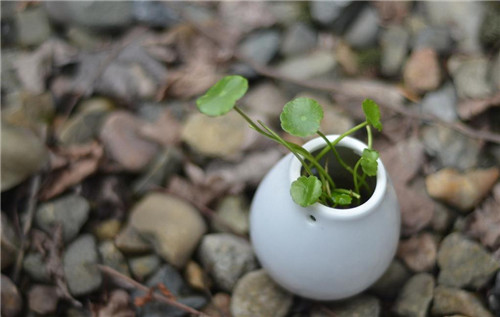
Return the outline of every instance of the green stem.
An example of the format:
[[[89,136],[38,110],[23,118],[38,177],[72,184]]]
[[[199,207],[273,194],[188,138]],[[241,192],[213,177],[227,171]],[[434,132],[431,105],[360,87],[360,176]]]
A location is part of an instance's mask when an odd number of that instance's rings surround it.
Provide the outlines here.
[[[332,143],[331,141],[332,146],[335,146],[336,145],[345,137],[368,125],[368,123],[369,122],[365,121],[361,123],[345,132],[338,137]],[[316,157],[316,161],[317,159],[318,161],[329,151],[329,147],[325,147]]]
[[[359,196],[359,188],[358,179],[358,175],[357,171],[361,163],[361,158],[360,158],[355,165],[354,170],[354,179],[353,177],[354,183],[355,191]],[[359,201],[359,198],[358,199]]]
[[[237,106],[235,106],[234,109],[249,123],[251,127],[259,133],[271,139],[274,139],[272,135],[268,133],[267,133],[263,130],[257,125],[253,122],[251,118],[250,118]]]
[[[353,169],[344,162],[335,148],[335,147],[330,141],[323,133],[318,130],[317,133],[327,144],[331,150],[334,154],[337,160],[341,165],[343,167],[352,174],[353,174]]]
[[[332,191],[339,193],[346,194],[357,199],[361,198],[359,194],[354,192],[351,190],[344,189],[340,188],[337,188]]]
[[[372,149],[372,134],[370,125],[367,125],[366,127],[368,139],[368,148],[371,149]]]

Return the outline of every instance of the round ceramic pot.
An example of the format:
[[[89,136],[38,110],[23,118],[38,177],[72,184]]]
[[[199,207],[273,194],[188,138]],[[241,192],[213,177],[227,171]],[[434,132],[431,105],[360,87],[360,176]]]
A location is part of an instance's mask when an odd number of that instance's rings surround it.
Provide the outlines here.
[[[383,274],[390,264],[395,253],[399,239],[400,227],[400,212],[394,188],[379,158],[377,176],[372,181],[375,186],[373,193],[367,201],[357,207],[346,209],[331,208],[318,203],[308,207],[302,207],[294,203],[290,195],[290,184],[300,176],[301,164],[292,154],[288,154],[277,163],[264,178],[257,190],[251,206],[250,223],[250,236],[256,255],[262,266],[275,281],[284,288],[297,295],[316,300],[334,300],[346,298],[357,294],[368,288]],[[353,164],[367,145],[353,138],[346,137],[337,145],[338,151],[345,150],[353,154],[347,160],[343,157],[347,164]],[[320,137],[305,144],[304,148],[311,152],[319,151],[326,145]],[[338,135],[331,135],[327,137],[333,141]]]

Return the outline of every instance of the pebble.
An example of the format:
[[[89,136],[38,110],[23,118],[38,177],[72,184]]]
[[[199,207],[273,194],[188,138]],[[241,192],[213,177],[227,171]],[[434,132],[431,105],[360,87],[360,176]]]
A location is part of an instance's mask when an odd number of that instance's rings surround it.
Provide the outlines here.
[[[99,29],[107,29],[128,27],[133,23],[133,15],[132,8],[133,2],[107,2],[99,1],[71,2],[60,3],[54,2],[43,3],[50,18],[59,23],[70,25],[77,25],[90,28]]]
[[[413,50],[418,50],[424,48],[431,48],[435,50],[438,54],[448,54],[452,49],[454,45],[449,29],[445,27],[437,27],[427,26],[418,31],[418,32],[413,39],[412,46]]]
[[[484,18],[481,25],[479,38],[484,47],[495,47],[500,41],[500,8],[492,4],[488,3]]]
[[[371,47],[375,45],[377,41],[377,36],[379,28],[379,17],[377,11],[371,6],[365,6],[362,10],[357,17],[348,28],[344,35],[345,41],[352,47],[356,49],[365,49]]]
[[[96,237],[99,241],[110,240],[108,239],[113,239],[117,236],[120,231],[122,224],[121,220],[115,219],[107,219],[96,224],[93,228],[93,232]]]
[[[453,287],[467,287],[480,288],[486,285],[500,267],[500,263],[479,244],[467,239],[459,233],[450,233],[442,242],[439,249],[437,258],[440,269],[438,280],[438,284]]]
[[[433,297],[434,287],[435,283],[434,278],[431,274],[425,273],[421,273],[414,276],[406,283],[397,299],[396,303],[394,305],[394,310],[398,316],[424,317],[428,316],[428,310]]]
[[[202,268],[199,264],[191,260],[186,266],[185,271],[185,278],[188,283],[192,288],[204,291],[210,288],[210,284],[207,277],[206,277]]]
[[[242,235],[248,234],[249,230],[249,207],[248,203],[243,195],[233,195],[224,197],[220,202],[216,210],[217,217],[213,219],[212,224],[215,231],[221,232],[225,232],[230,228],[232,232]]]
[[[450,228],[456,217],[455,213],[445,206],[436,202],[433,217],[431,223],[432,231],[439,233],[446,233]]]
[[[310,50],[316,47],[317,41],[317,35],[314,29],[308,25],[302,22],[298,22],[293,25],[289,27],[284,35],[280,50],[281,54],[287,56],[300,54],[305,53]]]
[[[453,314],[462,314],[466,316],[483,317],[493,317],[493,315],[488,311],[474,294],[463,290],[444,286],[437,286],[434,291],[434,298],[431,311],[433,315],[445,316]]]
[[[48,152],[41,140],[29,130],[2,122],[1,127],[1,180],[0,184],[2,192],[17,185],[46,165],[48,161]]]
[[[481,143],[478,141],[463,135],[449,128],[440,126],[432,126],[428,127],[424,127],[422,133],[422,137],[426,152],[431,156],[436,157],[438,162],[438,167],[452,167],[463,170],[475,167],[478,163],[478,159],[481,148]]]
[[[23,270],[32,278],[36,281],[46,283],[50,282],[50,276],[48,271],[44,260],[44,256],[40,253],[31,252],[24,256],[23,265]],[[3,256],[2,259],[3,262]]]
[[[280,38],[280,32],[273,30],[261,30],[249,35],[239,46],[240,54],[256,63],[261,65],[265,65],[269,63],[279,50]]]
[[[404,28],[400,26],[391,26],[382,32],[380,44],[382,48],[381,65],[381,73],[387,76],[394,76],[399,74],[408,52],[408,44],[410,36],[408,31]]]
[[[129,259],[129,265],[133,275],[137,280],[142,281],[148,277],[152,274],[159,268],[161,264],[161,260],[157,255],[151,254],[152,255],[147,255],[133,258]]]
[[[250,141],[252,131],[248,127],[247,123],[235,112],[230,112],[222,117],[209,117],[200,113],[194,113],[189,116],[182,130],[182,140],[188,144],[193,150],[202,155],[212,157],[216,157],[230,160],[240,156],[246,145]]]
[[[98,97],[96,98],[92,98],[84,101],[78,106],[79,111],[65,122],[57,134],[57,136],[60,142],[65,145],[82,144],[88,143],[98,138],[99,132],[102,124],[111,110],[113,109],[114,105],[109,99]]]
[[[397,254],[411,270],[418,272],[431,271],[434,267],[436,263],[437,249],[437,244],[434,237],[428,233],[421,233],[423,234],[415,235],[408,239],[400,241],[398,248]]]
[[[6,276],[2,274],[1,277],[1,301],[2,305],[0,307],[1,315],[5,317],[13,317],[18,315],[21,311],[23,307],[23,300],[21,295],[16,285]]]
[[[222,317],[231,316],[230,309],[231,296],[225,293],[217,293],[212,297],[212,301],[208,305],[203,308],[202,312],[209,316],[216,317]]]
[[[370,291],[376,295],[382,298],[389,299],[395,298],[399,293],[401,289],[406,282],[410,277],[410,273],[406,267],[398,260],[394,259],[386,271],[373,286],[370,287]]]
[[[127,253],[143,253],[152,250],[151,245],[141,237],[137,231],[130,225],[126,225],[115,238],[115,244],[122,252]]]
[[[2,211],[1,216],[0,228],[1,242],[1,266],[2,270],[10,265],[15,262],[17,256],[17,252],[20,245],[19,239],[10,220],[6,214]]]
[[[287,101],[286,97],[283,93],[272,81],[266,81],[256,86],[251,88],[250,90],[242,100],[242,103],[252,111],[263,115],[271,119],[277,119]]]
[[[104,45],[105,45],[104,41],[104,37],[99,36],[103,34],[97,34],[97,32],[93,32],[85,27],[73,26],[69,26],[66,31],[66,36],[68,39],[69,43],[81,49],[86,51],[90,51],[97,50]]]
[[[133,309],[130,304],[130,295],[125,290],[121,289],[116,289],[111,291],[107,300],[104,304],[104,306],[99,307],[97,317],[105,317],[109,316],[126,317],[134,317],[135,313]],[[85,313],[82,317],[87,316]],[[72,315],[67,317],[73,317]]]
[[[177,298],[177,301],[194,308],[199,309],[206,305],[207,301],[205,297],[193,294],[186,285],[178,271],[173,267],[165,263],[158,271],[145,282],[146,286],[150,287],[154,287],[161,283]],[[141,307],[137,307],[137,316],[142,317],[158,317],[169,316],[176,317],[185,315],[185,311],[180,310],[170,305],[156,301],[148,303]],[[135,291],[132,293],[133,297],[144,296],[143,291]]]
[[[171,27],[175,25],[181,21],[179,14],[178,14],[168,6],[161,2],[155,1],[133,1],[133,12],[134,19],[138,22],[154,27]]]
[[[269,9],[273,15],[276,20],[276,23],[286,26],[293,24],[302,18],[304,14],[304,5],[299,2],[284,2],[286,1],[281,2],[275,1],[277,2],[269,2]]]
[[[107,240],[102,242],[98,246],[98,250],[103,264],[110,267],[123,274],[130,277],[130,272],[126,261],[124,256],[112,241]]]
[[[350,317],[354,316],[361,317],[379,317],[381,313],[381,303],[376,297],[368,295],[363,294],[352,298],[338,303],[331,306],[329,306],[329,310],[337,317]],[[323,314],[312,314],[311,317],[317,317],[324,316]]]
[[[406,86],[413,91],[417,93],[422,93],[428,91],[434,90],[439,87],[441,80],[441,71],[437,54],[432,48],[422,48],[424,49],[414,50],[407,61],[403,71],[403,75]]]
[[[205,270],[213,277],[215,284],[223,290],[230,292],[234,288],[236,283],[241,276],[250,271],[254,270],[257,266],[256,260],[250,243],[242,238],[226,233],[209,234],[204,236],[199,248],[199,254],[200,260]]]
[[[70,194],[42,204],[38,208],[35,215],[35,222],[39,228],[48,233],[52,232],[55,226],[59,224],[62,226],[62,232],[64,241],[66,242],[70,241],[76,237],[82,227],[88,219],[90,206],[87,200],[80,196],[75,194]]]
[[[16,27],[19,44],[23,46],[36,46],[41,44],[50,37],[51,31],[49,20],[47,15],[41,6],[30,8],[17,12],[15,16]]]
[[[150,193],[142,199],[132,208],[129,223],[140,235],[148,240],[156,250],[157,254],[169,263],[177,267],[183,267],[188,261],[202,236],[207,229],[204,221],[200,214],[194,207],[182,200],[173,196],[159,193]]]
[[[491,290],[488,293],[488,303],[491,310],[497,313],[497,317],[500,312],[500,271],[499,271],[496,276],[495,283]]]
[[[421,102],[422,113],[433,115],[439,118],[444,121],[449,122],[456,121],[458,117],[457,112],[456,105],[458,100],[455,89],[452,83],[446,83],[439,89],[435,91],[429,92],[425,95]]]
[[[38,314],[44,315],[48,314],[52,314],[56,312],[57,306],[59,299],[57,288],[55,286],[43,285],[38,284],[33,286],[32,286],[28,293],[28,301],[30,310]]]
[[[448,168],[441,170],[426,177],[426,183],[427,191],[432,198],[442,200],[448,204],[457,208],[462,212],[468,212],[472,208],[478,205],[489,193],[495,184],[500,174],[500,169],[496,167],[492,167],[487,169],[478,169],[470,170],[464,173],[459,173],[457,170]]]
[[[499,51],[491,67],[492,71],[491,72],[491,79],[494,86],[497,90],[500,90],[500,51]]]
[[[273,316],[276,317],[284,317],[288,312],[292,304],[293,296],[279,287],[263,270],[259,270],[248,273],[241,278],[236,285],[233,291],[230,308],[233,317]]]
[[[63,255],[64,275],[70,291],[73,296],[78,296],[90,293],[96,290],[101,286],[102,280],[101,274],[97,266],[99,259],[94,237],[88,234],[86,234],[81,236],[69,245]]]
[[[123,111],[117,111],[107,116],[100,132],[100,138],[104,146],[107,155],[125,169],[133,172],[143,170],[156,154],[158,149],[156,144],[142,137],[138,132],[144,124],[144,122],[130,113]]]
[[[312,18],[316,21],[324,25],[328,25],[333,23],[337,18],[341,17],[345,7],[346,7],[353,1],[331,1],[333,2],[325,1],[314,1],[309,3],[310,7],[310,13]]]
[[[448,63],[449,68],[459,97],[466,99],[468,98],[473,99],[485,98],[489,96],[493,93],[493,88],[488,78],[491,67],[487,58],[472,58],[470,59],[458,61],[451,59]]]
[[[334,70],[337,64],[334,52],[326,50],[318,50],[310,53],[292,57],[286,59],[277,66],[278,71],[284,75],[296,79],[308,79],[326,74]]]

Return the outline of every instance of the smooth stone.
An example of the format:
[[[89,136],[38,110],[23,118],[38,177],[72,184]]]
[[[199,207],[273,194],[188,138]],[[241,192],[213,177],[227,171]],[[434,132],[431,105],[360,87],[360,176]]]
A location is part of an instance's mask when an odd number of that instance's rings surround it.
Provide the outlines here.
[[[48,314],[52,314],[56,312],[57,306],[59,300],[59,296],[57,288],[55,286],[41,285],[38,284],[31,287],[28,293],[28,302],[30,310],[38,314],[44,315]]]
[[[47,15],[41,6],[30,8],[17,12],[15,17],[18,40],[20,45],[25,46],[36,46],[41,44],[50,37],[51,31],[49,20]]]
[[[113,316],[120,317],[134,317],[135,313],[134,309],[131,304],[130,295],[125,290],[121,289],[116,289],[111,291],[107,298],[107,299],[102,306],[99,306],[98,314],[96,317],[109,317]],[[81,317],[87,317],[86,313],[85,315]],[[71,315],[67,317],[72,317]]]
[[[48,161],[48,150],[38,137],[28,130],[20,127],[13,126],[2,121],[1,128],[1,190],[4,191],[17,185],[46,165]]]
[[[377,11],[371,6],[365,6],[357,17],[348,28],[344,35],[345,41],[352,47],[356,49],[365,49],[371,47],[375,45],[377,41],[377,36],[379,29],[379,17]]]
[[[420,30],[414,37],[412,44],[412,49],[417,50],[424,48],[431,48],[435,50],[438,54],[445,54],[449,53],[452,49],[454,45],[449,29],[445,27],[434,27],[428,26]]]
[[[2,119],[6,122],[15,126],[25,127],[34,131],[41,131],[54,116],[55,110],[54,100],[52,94],[49,92],[38,94],[31,93],[23,90],[18,91],[7,95],[5,105],[2,109]]]
[[[431,271],[434,267],[436,263],[437,249],[437,244],[434,237],[428,233],[423,233],[421,234],[412,236],[409,239],[400,241],[398,248],[397,254],[411,270],[418,272]]]
[[[50,276],[45,263],[44,256],[40,253],[36,253],[32,252],[24,255],[23,266],[23,270],[32,278],[36,281],[46,283],[50,282]],[[3,262],[3,256],[2,259]]]
[[[452,129],[440,126],[431,126],[423,128],[422,137],[426,152],[432,157],[436,157],[440,167],[452,167],[463,170],[477,166],[479,154],[481,149],[481,143],[477,140],[468,137],[456,132]]]
[[[35,222],[39,228],[48,233],[52,231],[56,225],[60,224],[62,227],[63,239],[67,242],[71,240],[77,236],[80,230],[87,220],[89,216],[89,211],[90,207],[88,201],[84,198],[75,194],[70,194],[42,204],[38,208],[35,215]]]
[[[71,44],[83,50],[88,51],[97,50],[105,45],[105,37],[100,38],[101,33],[93,32],[87,28],[83,27],[75,26],[69,26],[66,31],[66,36]]]
[[[487,7],[484,18],[481,25],[479,38],[484,47],[493,47],[499,43],[500,43],[500,10],[499,6],[495,3],[488,3],[484,5]]]
[[[90,293],[96,290],[101,286],[102,280],[101,273],[97,266],[99,258],[94,237],[88,234],[86,234],[81,236],[70,244],[66,249],[63,256],[64,275],[70,292],[74,296],[78,296]]]
[[[101,241],[112,239],[116,239],[114,238],[119,234],[122,224],[121,220],[115,219],[108,219],[98,223],[94,226],[92,231],[98,240]]]
[[[146,281],[145,285],[149,287],[155,287],[161,283],[177,298],[177,301],[194,308],[199,309],[206,305],[207,301],[205,297],[193,294],[189,289],[179,272],[173,267],[167,264],[165,264],[152,276]],[[170,316],[174,317],[186,315],[185,311],[179,309],[167,304],[157,301],[153,301],[145,304],[144,306],[136,308],[137,316],[142,317],[157,317]],[[144,296],[143,291],[135,291],[132,293],[133,297]]]
[[[157,153],[158,149],[158,145],[146,139],[140,135],[139,130],[146,124],[140,119],[129,112],[121,111],[117,111],[107,116],[100,131],[100,138],[104,146],[106,152],[110,159],[116,162],[125,169],[129,171],[136,172],[141,170],[146,167],[148,163],[152,160]]]
[[[276,23],[286,26],[291,25],[295,23],[303,17],[304,13],[304,3],[296,2],[292,1],[288,2],[282,1],[269,2],[269,9],[273,15],[276,20]]]
[[[262,31],[258,31],[248,36],[239,46],[240,54],[258,64],[265,65],[270,62],[277,52],[278,52],[280,40],[280,32],[273,30],[264,30]]]
[[[232,296],[230,308],[231,312],[234,317],[270,316],[278,317],[283,317],[287,314],[291,307],[293,298],[292,294],[285,291],[281,288],[268,276],[264,270],[257,270],[246,274],[241,278],[235,286]]]
[[[215,317],[222,317],[231,316],[230,308],[231,296],[228,294],[220,292],[215,294],[212,298],[211,302],[203,308],[202,312],[210,316]]]
[[[249,206],[244,196],[240,195],[235,195],[229,196],[223,198],[216,209],[217,218],[213,218],[212,225],[215,231],[222,232],[227,232],[229,228],[233,232],[242,235],[248,234],[249,230]]]
[[[202,236],[207,230],[205,222],[198,211],[191,205],[182,200],[173,196],[159,193],[150,193],[142,199],[132,208],[129,223],[142,237],[152,244],[157,254],[169,263],[177,267],[183,267],[188,261]]]
[[[125,257],[115,245],[113,242],[108,240],[102,242],[98,245],[98,249],[102,263],[107,266],[108,266],[125,275],[130,277],[130,273]]]
[[[433,297],[434,287],[435,283],[434,278],[431,274],[425,273],[421,273],[414,276],[405,284],[394,306],[394,310],[398,316],[424,317],[428,316],[428,310]]]
[[[73,116],[66,121],[57,134],[57,136],[60,142],[65,145],[82,144],[89,143],[98,138],[101,127],[107,116],[114,107],[114,104],[109,99],[103,98],[92,98],[82,102],[78,107],[79,111]]]
[[[324,25],[327,25],[332,23],[341,16],[344,10],[352,1],[313,1],[309,3],[310,7],[310,13],[312,18],[316,21]]]
[[[256,112],[272,119],[277,119],[282,111],[283,107],[287,101],[286,97],[282,91],[272,81],[266,81],[251,88],[244,98],[242,99],[242,103],[249,109],[254,112]]]
[[[195,151],[200,154],[205,156],[229,159],[239,156],[243,150],[250,137],[251,132],[246,123],[236,112],[231,112],[222,117],[209,117],[203,114],[197,112],[190,115],[185,124],[182,130],[182,140],[188,144]]]
[[[408,88],[417,93],[421,93],[434,90],[439,87],[442,76],[438,56],[434,50],[430,48],[423,48],[418,50],[414,50],[411,54],[406,63],[403,72],[404,81]]]
[[[50,2],[44,3],[47,12],[50,18],[59,23],[71,25],[77,25],[91,28],[100,29],[121,28],[130,26],[133,20],[133,15],[132,8],[133,2],[80,1],[70,1],[68,2]]]
[[[438,251],[438,262],[440,269],[438,280],[438,284],[453,287],[467,287],[480,288],[486,285],[500,267],[500,262],[485,250],[481,245],[466,238],[461,233],[452,233],[443,240]]]
[[[156,187],[163,186],[169,179],[173,175],[177,173],[180,169],[182,164],[183,154],[181,151],[174,147],[170,147],[162,150],[158,153],[147,166],[145,172],[137,179],[132,183],[133,191],[137,194],[143,194]]]
[[[382,32],[381,37],[382,56],[381,57],[381,73],[387,76],[396,76],[400,71],[407,55],[408,51],[408,44],[410,36],[409,32],[404,28],[400,26],[391,26]]]
[[[127,253],[143,253],[152,250],[152,246],[144,239],[140,236],[136,229],[135,229],[130,225],[126,225],[118,234],[115,239],[115,244],[122,252]]]
[[[317,34],[313,28],[306,24],[302,22],[297,22],[297,23],[289,27],[284,35],[281,45],[280,53],[286,56],[304,53],[316,47],[317,41]]]
[[[178,13],[173,10],[168,6],[164,3],[160,1],[150,1],[135,0],[133,3],[133,16],[135,20],[141,23],[154,27],[172,27],[181,22],[181,18]]]
[[[198,253],[201,263],[205,269],[213,278],[216,285],[228,292],[232,291],[239,278],[246,273],[254,270],[257,266],[256,260],[250,243],[242,238],[226,233],[209,234],[204,236],[200,245]]]
[[[197,262],[191,261],[186,265],[185,272],[185,278],[187,282],[192,288],[204,291],[209,289],[210,284],[201,266]]]
[[[479,32],[485,11],[485,7],[483,3],[475,2],[458,2],[436,1],[423,3],[425,13],[426,13],[431,25],[452,28],[454,37],[457,41],[457,45],[460,51],[467,53],[476,53],[481,51],[481,47],[479,41]]]
[[[330,312],[334,314],[337,317],[350,317],[354,316],[361,317],[379,317],[381,313],[381,304],[379,300],[375,297],[368,295],[362,294],[347,300],[332,305],[328,307]],[[316,317],[331,316],[329,315],[325,315],[322,313],[313,313],[310,317]]]
[[[497,90],[500,90],[500,50],[497,55],[491,68],[491,80],[494,86]]]
[[[155,272],[159,268],[161,263],[161,259],[157,256],[153,254],[147,255],[138,257],[130,258],[128,262],[132,273],[135,278],[140,281],[144,280],[146,278]]]
[[[489,96],[493,93],[493,88],[488,78],[489,72],[491,67],[487,58],[474,58],[458,62],[458,66],[452,66],[451,73],[459,97],[464,99],[468,98],[473,99],[485,98]],[[452,68],[456,67],[456,69]]]
[[[448,168],[443,169],[426,177],[426,186],[428,194],[433,198],[441,200],[465,213],[479,204],[489,193],[495,184],[500,174],[500,169],[496,167],[492,167],[487,169],[476,169],[470,170],[464,173],[461,173],[454,169]]]
[[[20,244],[19,237],[18,237],[13,225],[7,215],[3,211],[1,214],[0,230],[1,242],[1,266],[2,270],[10,265],[16,261],[17,254]]]
[[[442,286],[437,286],[434,291],[434,296],[431,313],[435,315],[444,316],[458,313],[466,316],[483,317],[493,317],[493,314],[488,311],[474,294],[463,290]]]
[[[1,301],[2,305],[0,305],[1,315],[7,317],[13,317],[18,316],[21,311],[23,307],[23,301],[22,296],[17,287],[8,277],[2,274],[1,277]]]
[[[408,270],[399,260],[395,259],[390,265],[386,271],[373,286],[370,287],[370,292],[372,292],[379,297],[391,299],[396,297],[399,293],[401,289],[406,282],[411,276]]]
[[[433,217],[431,221],[431,226],[433,231],[439,233],[446,233],[450,228],[456,217],[455,213],[445,206],[441,204],[435,202],[435,207]]]
[[[452,83],[446,83],[439,89],[435,91],[429,92],[423,97],[421,104],[421,108],[423,113],[434,115],[442,120],[447,122],[451,122],[456,121],[458,117],[457,112],[456,105],[458,100],[456,92],[454,87]]]
[[[334,52],[323,50],[317,50],[310,53],[289,58],[280,63],[277,67],[277,70],[284,75],[296,79],[308,79],[326,74],[334,70],[337,64]]]

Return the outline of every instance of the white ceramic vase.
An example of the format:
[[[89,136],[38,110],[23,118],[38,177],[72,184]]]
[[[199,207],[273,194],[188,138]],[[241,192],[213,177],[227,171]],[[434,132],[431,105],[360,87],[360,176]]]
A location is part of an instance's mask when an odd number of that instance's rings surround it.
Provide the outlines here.
[[[358,294],[369,287],[385,272],[394,256],[399,239],[400,227],[400,212],[394,188],[380,159],[378,161],[378,172],[375,181],[376,185],[371,197],[361,205],[350,209],[334,209],[318,203],[305,208],[294,203],[289,193],[292,182],[298,178],[301,170],[301,164],[292,154],[288,154],[273,167],[260,184],[252,202],[250,218],[250,236],[256,255],[264,269],[282,287],[299,296],[317,300],[338,300]],[[352,154],[351,162],[358,158],[352,153],[361,154],[366,145],[358,140],[346,136],[337,146],[339,152],[343,148]],[[311,152],[320,150],[326,145],[320,137],[305,144],[304,148]],[[336,139],[337,135],[329,135],[330,140]]]

